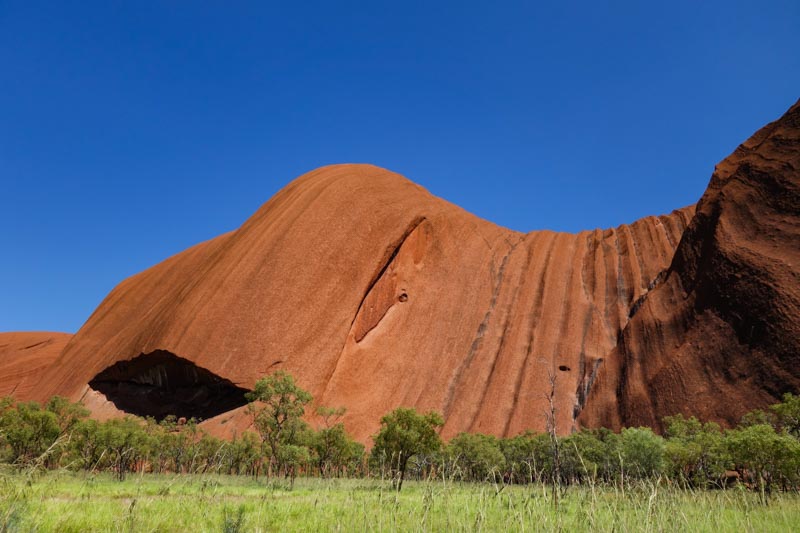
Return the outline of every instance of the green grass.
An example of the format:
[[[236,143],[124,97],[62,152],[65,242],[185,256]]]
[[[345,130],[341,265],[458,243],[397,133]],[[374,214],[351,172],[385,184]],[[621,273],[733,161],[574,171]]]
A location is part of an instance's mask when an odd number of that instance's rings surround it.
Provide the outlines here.
[[[578,531],[791,531],[800,528],[800,495],[776,494],[766,506],[759,503],[758,494],[739,489],[720,491],[685,491],[650,483],[630,489],[575,487],[568,489],[555,510],[549,489],[541,486],[509,486],[499,491],[495,485],[408,481],[399,495],[381,480],[341,479],[327,480],[298,478],[292,491],[284,480],[206,475],[202,476],[134,475],[120,483],[107,474],[92,475],[52,472],[34,476],[0,472],[0,531],[188,531],[194,533],[206,531]]]

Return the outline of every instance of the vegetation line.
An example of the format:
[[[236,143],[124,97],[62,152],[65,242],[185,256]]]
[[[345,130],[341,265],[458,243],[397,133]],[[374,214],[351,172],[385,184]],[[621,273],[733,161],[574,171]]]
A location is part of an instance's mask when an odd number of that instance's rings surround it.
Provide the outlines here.
[[[444,444],[438,434],[444,422],[438,412],[418,413],[413,409],[399,408],[384,416],[370,452],[348,435],[341,421],[345,409],[320,407],[310,418],[304,408],[312,401],[311,395],[297,386],[290,374],[279,371],[259,381],[248,398],[253,431],[246,431],[230,440],[222,440],[205,433],[195,420],[177,419],[172,415],[159,422],[130,416],[101,422],[88,417],[89,413],[82,405],[55,396],[45,405],[0,398],[0,462],[10,472],[74,471],[92,475],[106,473],[121,481],[131,474],[229,475],[287,481],[291,490],[296,478],[349,478],[384,481],[399,492],[405,480],[481,483],[500,494],[501,487],[545,483],[564,492],[569,487],[629,487],[631,483],[654,483],[684,490],[725,489],[734,486],[751,490],[765,504],[776,494],[800,491],[800,396],[785,394],[781,403],[747,414],[736,428],[723,430],[717,424],[677,415],[664,419],[665,436],[656,435],[650,428],[625,428],[619,434],[606,429],[580,430],[557,440],[547,433],[528,432],[505,439],[476,433],[460,433]],[[315,429],[306,420],[315,420]]]

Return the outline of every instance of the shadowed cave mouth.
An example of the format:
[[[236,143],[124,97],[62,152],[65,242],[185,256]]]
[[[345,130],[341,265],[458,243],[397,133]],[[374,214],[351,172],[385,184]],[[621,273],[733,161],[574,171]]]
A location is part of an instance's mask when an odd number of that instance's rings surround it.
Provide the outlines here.
[[[169,415],[201,420],[210,418],[246,404],[245,394],[250,391],[237,386],[230,381],[194,364],[190,361],[165,350],[158,350],[146,354],[142,354],[131,360],[118,362],[99,373],[88,383],[91,388],[101,393],[119,409],[127,413],[145,417],[150,416],[160,421]]]

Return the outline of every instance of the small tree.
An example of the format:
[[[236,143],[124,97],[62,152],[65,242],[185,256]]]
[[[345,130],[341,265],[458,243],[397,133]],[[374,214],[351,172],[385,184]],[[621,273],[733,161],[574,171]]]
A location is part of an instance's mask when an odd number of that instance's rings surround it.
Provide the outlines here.
[[[282,464],[285,470],[285,475],[290,478],[290,488],[293,489],[298,467],[308,463],[311,459],[311,454],[308,448],[304,446],[292,444],[286,444],[281,446],[278,459],[280,464]]]
[[[19,402],[14,405],[9,401],[4,401],[0,416],[0,426],[3,430],[3,439],[9,447],[11,452],[9,460],[20,464],[27,464],[45,455],[61,434],[56,414],[41,407],[37,402]]]
[[[238,439],[235,434],[233,439],[228,445],[228,452],[226,456],[226,466],[229,474],[248,474],[255,475],[256,470],[256,466],[260,458],[258,438],[253,432],[246,431]]]
[[[800,396],[796,396],[790,393],[785,393],[782,398],[782,402],[771,406],[770,411],[776,415],[778,427],[796,438],[800,438]]]
[[[437,430],[443,426],[444,422],[440,414],[432,411],[425,414],[419,414],[414,408],[398,408],[381,418],[381,427],[377,435],[373,437],[375,445],[372,451],[373,457],[385,457],[390,458],[393,471],[397,473],[396,486],[398,493],[401,489],[409,459],[416,455],[433,453],[439,450],[442,444]]]
[[[567,437],[562,440],[562,473],[565,479],[594,484],[598,479],[609,481],[617,474],[620,454],[619,447],[620,436],[605,428],[598,429],[583,429]]]
[[[134,471],[137,463],[145,454],[148,443],[149,437],[142,426],[142,420],[134,417],[126,416],[125,418],[108,420],[98,427],[98,439],[102,448],[108,453],[111,462],[110,466],[115,470],[119,481],[124,481],[127,472]]]
[[[736,469],[743,479],[750,479],[760,491],[766,503],[776,479],[786,479],[790,481],[796,481],[796,474],[800,460],[800,442],[785,432],[779,434],[771,425],[762,424],[730,430],[726,433],[726,442]]]
[[[665,450],[665,455],[671,474],[684,482],[694,486],[700,486],[711,483],[721,484],[726,470],[730,463],[722,432],[719,425],[714,423],[702,423],[694,417],[686,418],[681,414],[663,418],[667,439]]]
[[[621,435],[621,445],[625,471],[628,476],[635,478],[643,478],[654,477],[662,472],[664,464],[664,452],[665,442],[663,438],[656,434],[649,428],[644,427],[634,428],[623,428]]]
[[[552,479],[553,468],[550,435],[543,433],[534,433],[529,430],[522,434],[511,438],[507,438],[500,441],[500,447],[510,471],[512,479],[529,482],[540,481]]]
[[[63,397],[57,396],[53,396],[47,403],[45,407],[47,411],[54,413],[56,416],[60,431],[64,433],[72,429],[79,421],[88,417],[90,412],[87,408],[80,403],[73,403]]]
[[[98,436],[100,424],[97,420],[87,418],[80,421],[73,428],[70,446],[73,455],[75,459],[75,466],[80,467],[87,471],[97,466],[105,450],[102,446]]]
[[[473,481],[495,480],[498,475],[505,469],[506,461],[497,438],[491,435],[464,433],[457,434],[450,442],[445,451],[450,463],[461,470],[463,476]]]
[[[293,446],[298,444],[298,438],[305,427],[302,417],[305,411],[305,406],[312,401],[312,395],[295,384],[294,377],[283,371],[278,371],[256,383],[253,391],[247,394],[246,398],[251,402],[248,406],[248,411],[253,419],[253,424],[261,437],[264,444],[269,448],[270,460],[275,462],[277,466],[281,466],[285,458],[298,456],[296,453],[281,454],[282,446]]]
[[[337,421],[345,414],[345,408],[332,408],[321,406],[315,411],[323,420],[324,426],[312,435],[311,446],[316,455],[321,476],[325,477],[333,472],[340,472],[341,468],[362,456],[364,449],[363,445],[354,441],[347,433],[342,422]]]

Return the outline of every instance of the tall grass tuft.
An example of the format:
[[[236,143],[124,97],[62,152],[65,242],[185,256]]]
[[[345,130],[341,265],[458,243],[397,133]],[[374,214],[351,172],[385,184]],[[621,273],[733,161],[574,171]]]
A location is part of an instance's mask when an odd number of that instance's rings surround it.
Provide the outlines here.
[[[240,504],[234,511],[229,505],[224,505],[222,512],[222,533],[239,533],[246,530],[244,529],[245,523],[245,514],[246,510],[244,505]]]

